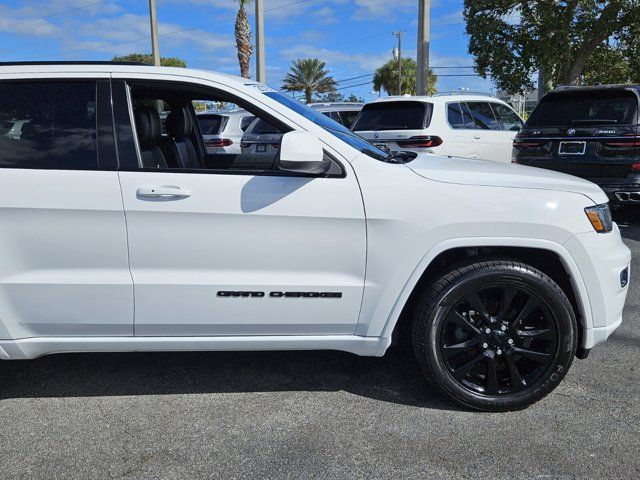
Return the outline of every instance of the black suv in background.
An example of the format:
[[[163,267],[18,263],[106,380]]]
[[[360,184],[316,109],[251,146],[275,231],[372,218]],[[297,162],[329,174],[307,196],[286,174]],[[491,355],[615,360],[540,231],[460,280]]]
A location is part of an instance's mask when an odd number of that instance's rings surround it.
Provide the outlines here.
[[[640,86],[622,85],[587,87],[561,87],[546,95],[535,109],[514,141],[513,161],[517,163],[559,171],[585,178],[599,185],[608,195],[614,207],[634,203],[640,204],[640,133],[639,120]]]

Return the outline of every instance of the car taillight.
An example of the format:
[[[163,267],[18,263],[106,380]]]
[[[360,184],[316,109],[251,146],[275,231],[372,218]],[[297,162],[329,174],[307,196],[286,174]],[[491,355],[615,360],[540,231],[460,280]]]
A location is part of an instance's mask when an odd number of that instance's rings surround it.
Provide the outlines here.
[[[631,170],[635,172],[636,172],[640,171],[640,163],[633,163],[631,166]]]
[[[621,140],[617,139],[616,141],[604,141],[603,144],[608,147],[627,148],[631,148],[640,147],[640,137],[634,135],[627,139]]]
[[[204,143],[205,147],[216,148],[226,147],[229,146],[233,145],[233,141],[230,139],[220,139],[218,140],[213,140],[205,141]]]
[[[413,136],[406,140],[401,140],[397,141],[398,146],[406,148],[425,148],[436,147],[442,145],[443,141],[440,137],[436,136]]]
[[[538,147],[542,144],[540,143],[542,142],[518,140],[517,136],[513,143],[513,147],[518,149],[523,148],[529,148]]]

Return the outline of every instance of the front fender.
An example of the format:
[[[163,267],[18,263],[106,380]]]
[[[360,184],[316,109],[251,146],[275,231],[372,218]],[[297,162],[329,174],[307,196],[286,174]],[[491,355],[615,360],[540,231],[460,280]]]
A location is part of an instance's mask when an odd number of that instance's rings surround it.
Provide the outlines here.
[[[366,336],[379,336],[383,338],[390,338],[406,303],[421,277],[434,259],[444,252],[453,249],[463,247],[469,248],[482,247],[510,247],[531,248],[550,251],[558,255],[570,276],[580,311],[582,326],[589,331],[593,326],[592,311],[585,283],[577,263],[569,251],[561,244],[550,240],[516,237],[472,237],[450,239],[435,244],[427,251],[403,284],[399,287],[393,301],[388,305],[384,300],[385,296],[380,297],[382,301],[370,310],[371,316],[361,316],[356,334]]]

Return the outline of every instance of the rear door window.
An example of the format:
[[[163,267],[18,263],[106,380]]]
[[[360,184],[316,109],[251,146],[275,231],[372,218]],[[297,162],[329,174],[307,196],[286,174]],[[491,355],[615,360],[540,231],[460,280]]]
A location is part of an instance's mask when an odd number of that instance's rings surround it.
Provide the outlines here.
[[[527,127],[559,127],[564,128],[577,126],[635,125],[638,121],[638,99],[631,91],[619,90],[577,90],[575,91],[561,91],[552,93],[546,96],[532,113],[527,122]]]
[[[428,127],[431,119],[432,105],[427,103],[410,101],[385,102],[373,103],[365,106],[351,129],[355,131],[384,130],[420,130]]]
[[[447,117],[449,125],[453,128],[456,129],[474,128],[473,124],[471,127],[470,127],[465,124],[465,120],[463,112],[460,103],[449,103],[447,107]]]
[[[465,102],[473,118],[476,129],[502,130],[502,127],[500,123],[497,119],[493,111],[489,102]]]
[[[224,128],[228,120],[228,116],[209,114],[205,115],[197,115],[198,125],[202,134],[213,135],[219,134]]]
[[[522,125],[522,121],[516,113],[510,108],[502,104],[492,103],[491,105],[499,120],[502,125],[503,130],[513,131],[517,131],[521,129]]]
[[[11,168],[55,169],[98,169],[96,81],[48,82],[39,82],[0,82],[0,122],[6,126],[0,136],[0,167]]]

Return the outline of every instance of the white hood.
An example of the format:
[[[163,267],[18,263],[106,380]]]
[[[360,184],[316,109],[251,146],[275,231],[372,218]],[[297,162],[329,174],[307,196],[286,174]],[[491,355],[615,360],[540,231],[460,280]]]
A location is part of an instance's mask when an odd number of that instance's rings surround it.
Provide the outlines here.
[[[504,163],[473,159],[467,159],[455,157],[445,157],[427,154],[422,154],[412,161],[404,165],[419,175],[435,181],[456,184],[486,186],[539,189],[572,192],[582,194],[588,197],[596,203],[606,203],[608,199],[602,190],[596,184],[577,177],[549,170],[508,163]]]

